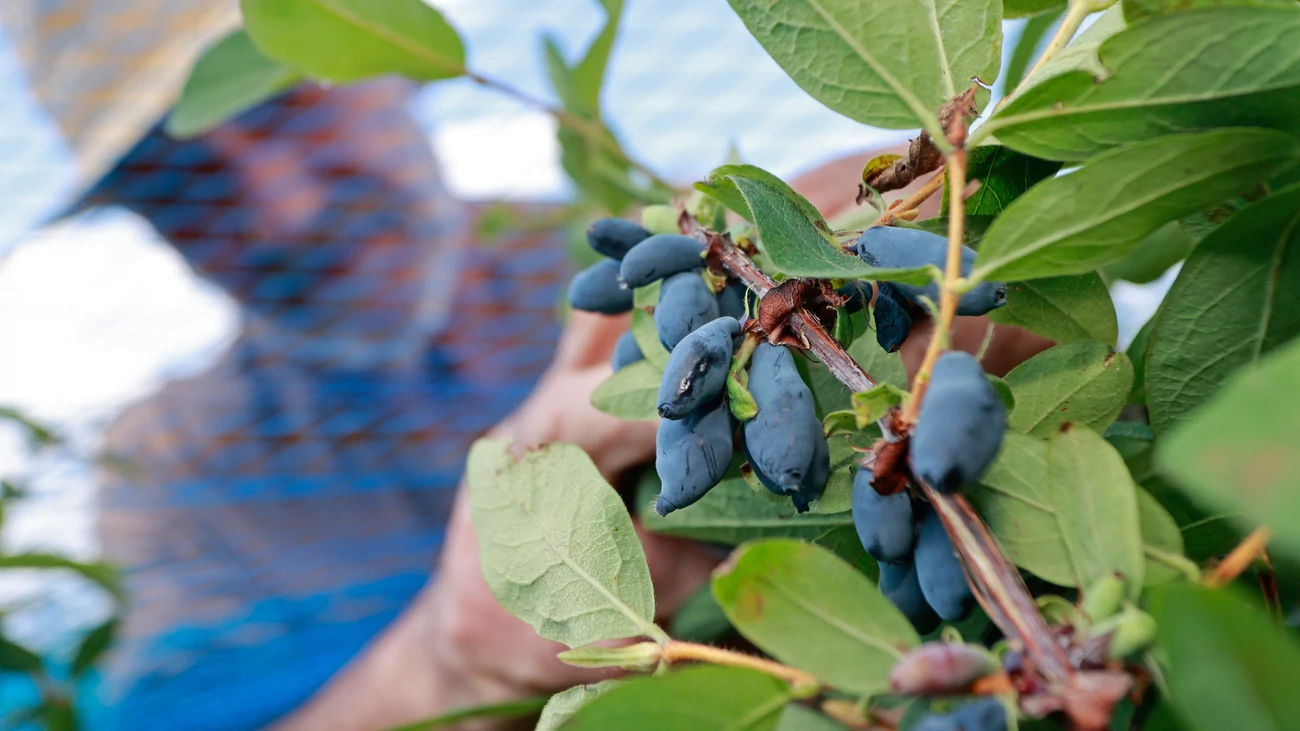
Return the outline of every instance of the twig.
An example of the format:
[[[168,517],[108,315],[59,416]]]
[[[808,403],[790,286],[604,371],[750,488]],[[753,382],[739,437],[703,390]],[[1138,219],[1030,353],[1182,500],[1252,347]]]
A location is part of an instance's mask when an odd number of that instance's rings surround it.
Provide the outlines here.
[[[937,511],[970,574],[975,592],[991,618],[1005,634],[1019,641],[1025,648],[1028,658],[1044,677],[1054,683],[1064,683],[1072,672],[1063,650],[1059,647],[1015,568],[1005,556],[975,511],[963,497],[942,495],[922,484],[922,489]],[[853,392],[867,391],[876,383],[813,316],[800,309],[791,315],[789,326],[807,342],[809,349],[843,385]],[[724,236],[708,232],[692,217],[684,217],[683,231],[710,246],[722,267],[761,297],[775,286],[775,282]]]
[[[896,204],[890,206],[872,225],[877,226],[888,225],[893,219],[901,214],[918,208],[936,192],[942,188],[945,174],[945,170],[941,169],[920,188],[907,198]]]
[[[561,108],[552,105],[500,80],[466,70],[464,77],[485,88],[491,89],[555,118],[557,122],[574,130],[612,154],[622,162],[643,174],[656,185],[668,191],[676,190],[674,186],[668,183],[647,167],[629,156],[617,144],[603,124],[595,120],[590,120]]]
[[[672,640],[663,647],[661,658],[665,661],[671,663],[679,661],[695,661],[737,667],[744,667],[760,671],[781,679],[801,688],[812,688],[819,687],[816,678],[809,673],[763,658],[701,644]]]
[[[965,147],[966,125],[964,117],[956,115],[948,138],[955,148],[948,156],[947,170],[952,198],[949,208],[948,245],[946,255],[944,280],[940,292],[940,305],[929,345],[913,382],[912,395],[902,413],[902,424],[909,425],[915,421],[926,390],[931,372],[939,356],[948,346],[949,333],[955,316],[959,297],[957,289],[961,275],[962,242],[964,234],[966,171],[967,154]]]
[[[1256,529],[1224,558],[1212,572],[1205,577],[1203,581],[1204,585],[1210,588],[1219,588],[1230,582],[1238,576],[1259,556],[1263,553],[1271,536],[1269,529],[1262,526]]]
[[[1000,109],[1003,105],[1026,87],[1027,82],[1066,46],[1072,39],[1085,19],[1094,12],[1104,10],[1114,4],[1116,0],[1070,0],[1067,12],[1047,46],[1028,72],[1024,74],[1016,88],[1004,96],[995,109]]]

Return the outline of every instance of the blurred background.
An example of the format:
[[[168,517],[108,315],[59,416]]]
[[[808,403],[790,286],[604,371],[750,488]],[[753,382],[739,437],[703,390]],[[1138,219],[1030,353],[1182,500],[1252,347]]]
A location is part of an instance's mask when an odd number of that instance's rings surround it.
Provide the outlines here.
[[[469,442],[528,392],[554,345],[575,223],[606,213],[566,174],[553,116],[464,78],[418,87],[386,81],[345,88],[300,87],[196,140],[176,141],[159,128],[198,53],[239,23],[235,4],[150,0],[4,0],[0,7],[0,436],[4,550],[0,569],[0,712],[10,727],[151,728],[180,704],[198,719],[236,691],[252,698],[217,724],[195,720],[190,728],[255,728],[302,701],[390,620],[423,582],[441,536],[438,529]],[[629,156],[675,186],[688,186],[733,153],[788,180],[828,162],[907,141],[907,133],[866,128],[813,102],[775,65],[722,0],[627,0],[604,84],[601,113]],[[538,100],[560,105],[545,67],[545,37],[572,59],[601,31],[606,13],[592,0],[438,0],[433,3],[464,36],[471,67]],[[1150,315],[1173,272],[1147,287],[1116,283],[1122,347]],[[1009,57],[1025,21],[1010,21],[1005,48]],[[263,679],[292,664],[306,670],[268,685]],[[840,184],[851,199],[857,172],[851,165]],[[43,701],[67,708],[32,716]],[[367,515],[340,522],[354,503]]]

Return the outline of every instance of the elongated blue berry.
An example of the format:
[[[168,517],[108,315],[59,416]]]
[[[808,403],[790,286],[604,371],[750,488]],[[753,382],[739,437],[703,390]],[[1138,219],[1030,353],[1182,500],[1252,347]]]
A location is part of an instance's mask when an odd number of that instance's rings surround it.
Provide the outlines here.
[[[611,362],[613,369],[616,371],[645,358],[631,331],[622,334],[616,343]]]
[[[958,351],[948,351],[937,360],[911,437],[910,452],[913,469],[916,475],[941,492],[952,492],[978,480],[999,453],[1006,424],[1005,407],[974,356]]]
[[[687,335],[719,317],[717,300],[698,272],[685,272],[668,278],[663,283],[654,315],[654,319],[661,343],[671,351]]]
[[[757,416],[744,424],[746,444],[757,468],[778,484],[787,495],[798,490],[817,450],[817,441],[808,425],[816,419],[814,402],[811,392],[801,378],[791,354],[786,347],[761,342],[755,350],[749,372],[748,386],[758,408]]]
[[[807,512],[811,503],[823,495],[830,472],[830,447],[825,437],[821,422],[814,419],[808,426],[815,448],[812,460],[800,484],[800,488],[791,495],[792,502],[799,512]]]
[[[854,478],[852,493],[852,514],[856,530],[864,548],[871,556],[879,561],[898,561],[910,556],[913,547],[915,532],[911,497],[906,491],[887,496],[880,495],[872,486],[873,473],[867,469],[859,469]]]
[[[932,264],[943,270],[946,263],[947,238],[923,230],[884,226],[875,226],[864,231],[858,242],[858,256],[870,265],[888,268],[912,268]],[[961,296],[956,314],[966,316],[984,314],[1005,304],[1006,300],[1006,285],[998,282],[984,282]],[[922,295],[937,304],[939,300],[938,284],[932,282],[925,285],[892,283],[905,296],[919,305]],[[968,276],[977,256],[975,250],[962,246],[962,277]]]
[[[921,718],[913,727],[913,731],[1006,731],[1007,725],[1006,710],[998,699],[991,697],[985,697],[970,703],[966,704],[951,712],[942,714],[934,713]]]
[[[745,299],[746,287],[738,281],[732,280],[717,295],[720,313],[724,316],[729,316],[741,320],[746,316],[746,308]]]
[[[880,579],[878,587],[883,595],[890,600],[913,625],[919,634],[925,634],[934,630],[940,624],[940,619],[926,601],[919,584],[915,566],[910,556],[895,562],[879,562]]]
[[[883,350],[890,353],[898,351],[909,335],[913,324],[913,318],[907,307],[906,299],[891,283],[881,283],[876,300],[874,314],[877,342]]]
[[[975,601],[955,549],[938,516],[933,510],[927,508],[919,521],[914,556],[917,578],[926,601],[944,621],[957,621],[963,619],[974,605]]]
[[[730,464],[733,447],[734,424],[725,399],[720,399],[717,404],[697,412],[690,418],[679,420],[661,420],[657,431],[655,468],[662,482],[660,494],[656,502],[656,510],[661,516],[690,505],[697,501],[722,480]]]
[[[594,250],[607,257],[621,261],[634,246],[650,236],[650,232],[630,221],[614,218],[608,218],[595,221],[587,228],[587,241]]]
[[[685,336],[673,349],[666,365],[658,394],[657,411],[664,419],[681,419],[704,404],[715,400],[723,393],[732,356],[733,336],[740,331],[740,323],[731,317],[719,317]]]
[[[785,496],[786,493],[782,487],[764,473],[758,466],[752,454],[744,437],[744,431],[742,428],[740,443],[743,455],[746,461],[749,465],[755,477],[769,492],[779,496]]]
[[[623,258],[620,270],[623,281],[630,287],[640,287],[676,274],[701,269],[704,265],[703,254],[706,247],[694,238],[677,234],[656,234],[640,242]]]
[[[570,284],[569,293],[569,303],[575,309],[606,314],[617,314],[629,311],[632,307],[634,294],[632,290],[622,286],[619,276],[619,265],[617,261],[605,260],[597,263],[576,275]]]

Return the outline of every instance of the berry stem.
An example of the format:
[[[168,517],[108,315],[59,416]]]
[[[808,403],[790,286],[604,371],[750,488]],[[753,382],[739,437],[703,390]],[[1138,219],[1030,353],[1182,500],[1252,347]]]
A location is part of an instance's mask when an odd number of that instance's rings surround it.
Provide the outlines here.
[[[695,661],[728,666],[749,668],[777,677],[803,689],[817,688],[819,685],[815,677],[808,673],[767,659],[701,644],[672,640],[662,649],[661,658],[670,663],[681,661]]]
[[[936,192],[942,188],[945,175],[945,171],[941,169],[920,188],[910,196],[898,203],[890,206],[872,225],[877,226],[887,225],[896,218],[907,212],[918,208]]]

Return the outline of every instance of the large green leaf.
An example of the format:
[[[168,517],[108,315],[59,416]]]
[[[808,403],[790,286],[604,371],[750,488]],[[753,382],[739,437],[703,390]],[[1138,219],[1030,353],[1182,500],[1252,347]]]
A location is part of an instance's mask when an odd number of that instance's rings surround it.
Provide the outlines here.
[[[648,360],[641,360],[616,371],[596,388],[591,397],[591,404],[603,412],[630,421],[652,421],[658,418],[657,407],[657,396],[663,371]]]
[[[1140,284],[1148,283],[1158,278],[1173,265],[1187,257],[1196,246],[1196,240],[1187,233],[1181,222],[1175,221],[1164,225],[1142,240],[1135,248],[1122,258],[1104,267],[1102,271],[1111,279],[1121,279]]]
[[[78,678],[94,666],[113,642],[118,630],[119,622],[115,617],[96,627],[86,634],[78,646],[70,668],[70,673],[73,678]]]
[[[703,665],[658,676],[638,678],[623,682],[583,706],[562,728],[566,731],[647,731],[769,731],[775,728],[791,695],[788,685],[777,678],[751,669]]]
[[[1164,434],[1206,400],[1238,369],[1300,335],[1300,186],[1295,186],[1241,211],[1208,236],[1188,258],[1161,307],[1154,326],[1146,370],[1147,403],[1155,433]]]
[[[644,552],[620,497],[601,477],[586,454],[573,444],[551,444],[527,452],[517,463],[509,451],[510,441],[485,439],[476,442],[469,453],[467,483],[484,578],[502,606],[534,627],[539,635],[575,647],[603,640],[645,635],[660,637],[664,634],[653,623],[655,600]]]
[[[744,545],[715,573],[714,594],[733,625],[750,641],[784,662],[803,669],[842,690],[866,694],[888,689],[888,671],[907,649],[920,643],[909,621],[855,568],[820,546],[792,540],[767,540]]]
[[[972,276],[984,280],[1017,280],[1082,273],[1121,258],[1160,226],[1247,190],[1300,160],[1300,145],[1295,138],[1277,131],[1249,129],[1226,129],[1206,133],[1171,135],[1099,155],[1071,174],[1040,182],[1014,202],[993,224],[982,239]]]
[[[543,709],[534,731],[556,731],[589,702],[603,695],[618,685],[617,681],[609,680],[587,685],[578,685],[551,696]]]
[[[1066,343],[1083,340],[1095,340],[1115,346],[1118,335],[1118,323],[1113,301],[1104,281],[1094,271],[1081,274],[1014,282],[1007,285],[1007,301],[1004,306],[989,313],[989,318],[996,323],[1017,326],[1061,343]]]
[[[245,28],[258,48],[269,57],[294,67],[313,77],[336,82],[346,82],[393,73],[424,81],[451,78],[465,73],[465,53],[460,37],[437,10],[420,0],[387,0],[381,3],[370,0],[241,0]]]
[[[1296,8],[1295,0],[1124,0],[1121,4],[1126,20],[1131,23],[1156,15],[1174,12],[1183,12],[1197,8],[1227,5],[1269,5]]]
[[[1047,441],[1008,432],[998,459],[981,479],[981,487],[969,496],[1013,562],[1039,577],[1063,586],[1087,587],[1101,577],[1116,572],[1122,573],[1134,597],[1143,585],[1144,557],[1136,488],[1120,455],[1100,435],[1084,427],[1075,426],[1054,435]]]
[[[299,72],[267,57],[258,50],[244,30],[239,29],[226,36],[205,51],[196,62],[182,91],[181,96],[166,122],[165,131],[172,137],[187,138],[199,135],[299,82],[302,77]]]
[[[880,0],[868,4],[852,0],[728,0],[752,34],[794,81],[817,100],[839,113],[865,124],[894,129],[925,127],[937,137],[943,135],[936,122],[940,105],[967,89],[973,76],[992,84],[1000,65],[1002,7],[1000,0]]]
[[[845,727],[839,723],[815,711],[801,705],[791,704],[786,709],[775,731],[845,731]]]
[[[858,257],[844,251],[825,229],[816,224],[818,219],[811,221],[805,210],[791,196],[792,192],[775,186],[761,178],[732,174],[727,177],[738,189],[755,219],[762,249],[780,271],[792,276],[847,279],[861,278],[922,284],[931,281],[935,268],[930,266],[907,269],[889,269],[870,266]]]
[[[1084,341],[1056,346],[1037,354],[1008,373],[1004,379],[1014,392],[1016,407],[1008,419],[1008,429],[1041,437],[1051,436],[1065,423],[1082,424],[1100,432],[1112,423],[1127,402],[1133,380],[1132,364],[1124,354],[1115,352],[1106,344],[1094,341]]]
[[[1156,17],[1135,25],[1105,41],[1100,50],[1100,61],[1112,74],[1100,83],[1085,71],[1064,74],[1035,86],[1008,104],[980,130],[984,133],[995,133],[1000,142],[1021,151],[1049,159],[1080,160],[1114,147],[1167,134],[1223,127],[1261,127],[1300,132],[1300,67],[1291,56],[1300,43],[1300,14],[1290,7],[1210,7]]]
[[[847,512],[836,514],[798,514],[788,499],[772,499],[750,487],[743,477],[727,477],[696,503],[687,509],[675,511],[664,517],[658,516],[652,505],[653,495],[659,491],[658,477],[650,470],[643,480],[637,502],[643,507],[639,515],[646,528],[666,534],[729,545],[737,545],[751,539],[769,537],[791,537],[812,540],[834,527],[852,524],[852,515]]]
[[[606,12],[606,21],[600,32],[591,42],[582,58],[572,69],[573,89],[574,96],[572,100],[574,105],[583,105],[589,113],[599,113],[601,93],[610,54],[617,36],[624,5],[623,0],[598,0]]]
[[[1026,78],[1022,83],[1021,92],[1045,80],[1075,70],[1083,70],[1095,75],[1102,75],[1107,71],[1098,58],[1098,50],[1105,41],[1125,28],[1125,21],[1120,7],[1116,5],[1104,12],[1084,31],[1077,36],[1060,52],[1050,59],[1036,72]]]
[[[1063,10],[1067,4],[1067,0],[1004,0],[1003,5],[1004,16],[1009,19],[1035,16],[1053,11]]]
[[[1182,566],[1192,566],[1184,556],[1184,542],[1181,530],[1169,512],[1146,490],[1139,488],[1137,492],[1139,515],[1145,561],[1144,578],[1146,585],[1152,585],[1171,580],[1183,574]]]
[[[1009,91],[1014,89],[1020,84],[1031,65],[1038,56],[1038,48],[1060,22],[1063,16],[1065,3],[1056,4],[1054,0],[1050,3],[1056,7],[1049,7],[1028,20],[1022,29],[1005,70],[1004,89]],[[1004,1],[1004,13],[1010,12]]]
[[[974,148],[969,154],[967,176],[968,181],[979,181],[979,186],[966,200],[967,215],[996,215],[1008,207],[1010,203],[1038,182],[1055,174],[1062,167],[1059,162],[1043,160],[1023,154],[999,145],[987,145]],[[946,180],[941,203],[941,215],[948,215],[949,191]]]
[[[1300,408],[1300,342],[1295,342],[1234,376],[1186,421],[1162,440],[1156,455],[1158,467],[1176,478],[1202,504],[1228,512],[1242,511],[1251,519],[1268,524],[1274,531],[1277,546],[1300,555]]]
[[[1282,731],[1295,729],[1300,715],[1300,693],[1296,693],[1295,679],[1300,676],[1300,649],[1294,639],[1276,627],[1264,613],[1251,607],[1230,591],[1215,591],[1188,584],[1172,584],[1155,591],[1148,608],[1158,624],[1158,646],[1165,658],[1165,679],[1184,726],[1191,731],[1222,731],[1226,729],[1249,729],[1253,731]]]
[[[742,178],[759,182],[771,188],[791,205],[807,220],[820,230],[829,231],[829,227],[822,215],[811,202],[795,191],[780,178],[757,166],[741,163],[729,163],[720,166],[711,171],[705,184],[710,190],[710,194],[720,192],[719,200],[730,206],[735,206],[734,210],[748,220],[755,221],[754,212],[749,209],[748,204],[737,187],[736,178]]]
[[[546,698],[533,697],[508,702],[463,708],[431,718],[388,729],[388,731],[431,731],[435,729],[456,728],[463,727],[464,722],[474,719],[517,719],[532,716],[543,710],[547,702]]]

